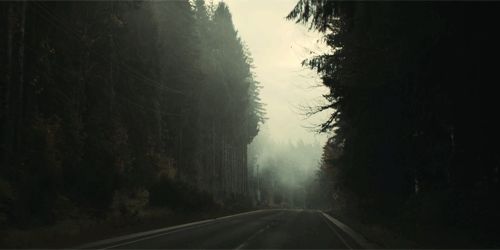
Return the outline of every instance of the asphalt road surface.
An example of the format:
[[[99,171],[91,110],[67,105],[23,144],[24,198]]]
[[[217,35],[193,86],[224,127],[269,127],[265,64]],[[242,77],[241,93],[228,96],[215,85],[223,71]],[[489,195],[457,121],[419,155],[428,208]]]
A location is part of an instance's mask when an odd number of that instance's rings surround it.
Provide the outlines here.
[[[209,221],[202,223],[175,228],[166,231],[125,240],[123,239],[118,242],[110,242],[99,248],[114,249],[340,249],[361,248],[355,240],[337,226],[319,211],[311,210],[263,210],[255,212],[247,213]]]

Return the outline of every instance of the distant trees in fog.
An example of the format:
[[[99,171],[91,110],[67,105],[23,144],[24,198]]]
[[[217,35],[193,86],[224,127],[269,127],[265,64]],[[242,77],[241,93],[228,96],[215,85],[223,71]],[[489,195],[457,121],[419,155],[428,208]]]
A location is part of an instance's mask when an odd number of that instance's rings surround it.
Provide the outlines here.
[[[258,135],[249,147],[249,166],[251,187],[255,204],[260,206],[302,208],[307,206],[306,202],[309,189],[316,177],[315,175],[321,156],[321,145],[317,142],[305,143],[301,140],[294,142],[280,143],[272,141],[264,129],[264,133]]]

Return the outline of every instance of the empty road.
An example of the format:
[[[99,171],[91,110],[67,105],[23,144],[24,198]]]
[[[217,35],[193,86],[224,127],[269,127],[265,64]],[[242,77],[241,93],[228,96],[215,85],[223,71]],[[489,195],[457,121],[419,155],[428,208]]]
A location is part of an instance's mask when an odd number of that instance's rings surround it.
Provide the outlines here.
[[[315,210],[277,210],[261,210],[182,226],[153,231],[138,235],[109,240],[86,246],[90,248],[123,249],[338,249],[361,248],[357,241],[320,212]]]

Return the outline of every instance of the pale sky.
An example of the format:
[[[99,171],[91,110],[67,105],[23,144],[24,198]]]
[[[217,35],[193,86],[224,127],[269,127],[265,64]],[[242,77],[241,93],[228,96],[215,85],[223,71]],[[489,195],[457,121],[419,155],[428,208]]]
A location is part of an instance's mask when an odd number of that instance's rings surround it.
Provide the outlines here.
[[[308,30],[306,26],[285,20],[285,17],[294,6],[297,0],[225,0],[231,11],[234,24],[244,42],[246,43],[253,57],[255,66],[255,73],[262,86],[261,97],[266,106],[267,118],[266,127],[273,140],[285,142],[289,140],[294,141],[301,139],[305,142],[312,142],[315,138],[322,143],[327,139],[325,134],[318,135],[306,128],[326,120],[329,114],[327,112],[305,120],[301,106],[310,106],[316,103],[324,101],[321,95],[327,93],[327,88],[321,86],[321,81],[316,73],[301,66],[301,61],[317,53],[326,50],[326,45],[317,42],[322,39],[320,34]]]

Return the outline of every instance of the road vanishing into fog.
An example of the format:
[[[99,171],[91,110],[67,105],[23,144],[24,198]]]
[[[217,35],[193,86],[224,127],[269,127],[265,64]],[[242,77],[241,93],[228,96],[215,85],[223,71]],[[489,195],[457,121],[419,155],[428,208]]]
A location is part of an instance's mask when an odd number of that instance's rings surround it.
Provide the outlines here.
[[[336,224],[334,219],[317,210],[296,210],[275,209],[271,210],[261,210],[193,223],[112,239],[91,244],[81,247],[83,248],[122,249],[340,249],[363,248],[358,239],[350,233],[351,228],[346,229]]]

